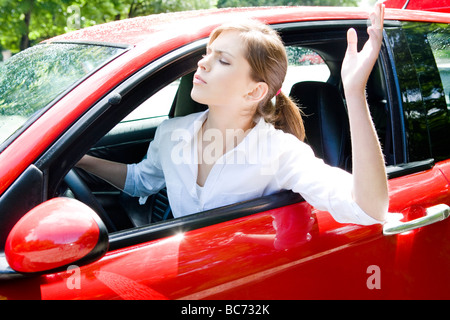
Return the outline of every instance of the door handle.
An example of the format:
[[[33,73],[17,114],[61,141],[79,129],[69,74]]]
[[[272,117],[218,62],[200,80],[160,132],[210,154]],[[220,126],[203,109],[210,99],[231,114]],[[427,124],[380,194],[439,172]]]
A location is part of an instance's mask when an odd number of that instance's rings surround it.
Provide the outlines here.
[[[410,221],[404,222],[399,221],[391,222],[387,222],[383,227],[383,235],[392,235],[402,233],[408,231],[428,225],[436,222],[441,221],[449,217],[450,213],[450,207],[445,204],[440,204],[426,209],[426,215],[422,217]]]

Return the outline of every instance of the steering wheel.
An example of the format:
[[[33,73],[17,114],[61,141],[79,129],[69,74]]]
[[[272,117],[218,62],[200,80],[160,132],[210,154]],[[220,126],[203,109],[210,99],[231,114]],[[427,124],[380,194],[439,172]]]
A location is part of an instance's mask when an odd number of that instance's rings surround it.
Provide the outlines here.
[[[75,198],[79,200],[87,205],[96,212],[105,224],[107,228],[110,232],[117,231],[117,229],[107,213],[97,200],[90,190],[85,182],[81,178],[74,169],[71,169],[65,177],[64,181],[75,196]]]

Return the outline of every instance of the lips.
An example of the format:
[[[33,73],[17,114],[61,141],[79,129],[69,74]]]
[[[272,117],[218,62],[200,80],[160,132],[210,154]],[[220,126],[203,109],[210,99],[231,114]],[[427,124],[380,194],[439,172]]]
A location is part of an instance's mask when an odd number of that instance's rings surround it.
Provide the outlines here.
[[[194,75],[193,83],[196,84],[206,84],[206,81],[205,81],[197,74]]]

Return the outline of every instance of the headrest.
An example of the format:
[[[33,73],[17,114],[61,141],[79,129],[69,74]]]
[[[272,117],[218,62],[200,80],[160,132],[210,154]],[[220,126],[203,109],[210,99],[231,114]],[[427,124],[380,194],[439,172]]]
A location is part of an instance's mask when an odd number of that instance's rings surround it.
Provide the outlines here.
[[[349,167],[348,161],[351,155],[350,146],[350,136],[347,112],[341,95],[338,88],[328,83],[308,81],[306,82],[300,82],[294,85],[291,90],[290,96],[298,103],[304,114],[303,116],[306,134],[306,141],[313,149],[317,157],[321,158],[327,163],[333,166],[337,166],[345,169]]]

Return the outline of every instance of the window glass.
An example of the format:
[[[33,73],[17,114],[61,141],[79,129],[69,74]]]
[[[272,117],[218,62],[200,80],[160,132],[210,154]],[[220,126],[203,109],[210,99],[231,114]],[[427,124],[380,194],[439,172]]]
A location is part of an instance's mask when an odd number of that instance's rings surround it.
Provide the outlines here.
[[[448,84],[445,67],[448,62],[448,28],[447,24],[404,22],[401,30],[396,28],[386,29],[393,52],[401,97],[402,114],[404,118],[406,143],[408,148],[407,153],[408,161],[419,161],[433,158],[437,161],[447,159],[450,154],[448,146],[448,137],[450,133],[450,115],[448,107]]]
[[[444,25],[437,28],[428,34],[428,40],[432,49],[441,78],[442,83],[445,94],[446,104],[447,102],[447,108],[450,108],[450,29],[448,25]]]
[[[447,159],[450,154],[448,146],[448,138],[450,134],[450,115],[448,111],[448,92],[445,92],[445,84],[442,78],[445,73],[444,67],[448,59],[448,24],[422,23],[410,23],[405,25],[404,28],[409,44],[411,54],[415,67],[420,86],[421,102],[423,106],[423,120],[426,124],[426,128],[428,135],[424,141],[428,147],[432,157],[437,161]]]
[[[287,46],[286,49],[289,64],[287,74],[282,88],[283,92],[289,93],[293,84],[298,82],[307,81],[315,81],[326,82],[330,76],[330,70],[320,55],[316,52],[310,49],[296,46]]]
[[[78,44],[60,44],[41,44],[23,51],[9,59],[0,65],[0,144],[4,141],[19,128],[35,113],[46,106],[61,94],[87,75],[93,72],[125,49],[105,46]]]
[[[157,117],[166,116],[168,115],[171,108],[177,91],[180,83],[180,78],[165,87],[153,95],[139,106],[125,118],[121,122],[126,122],[139,120]]]

